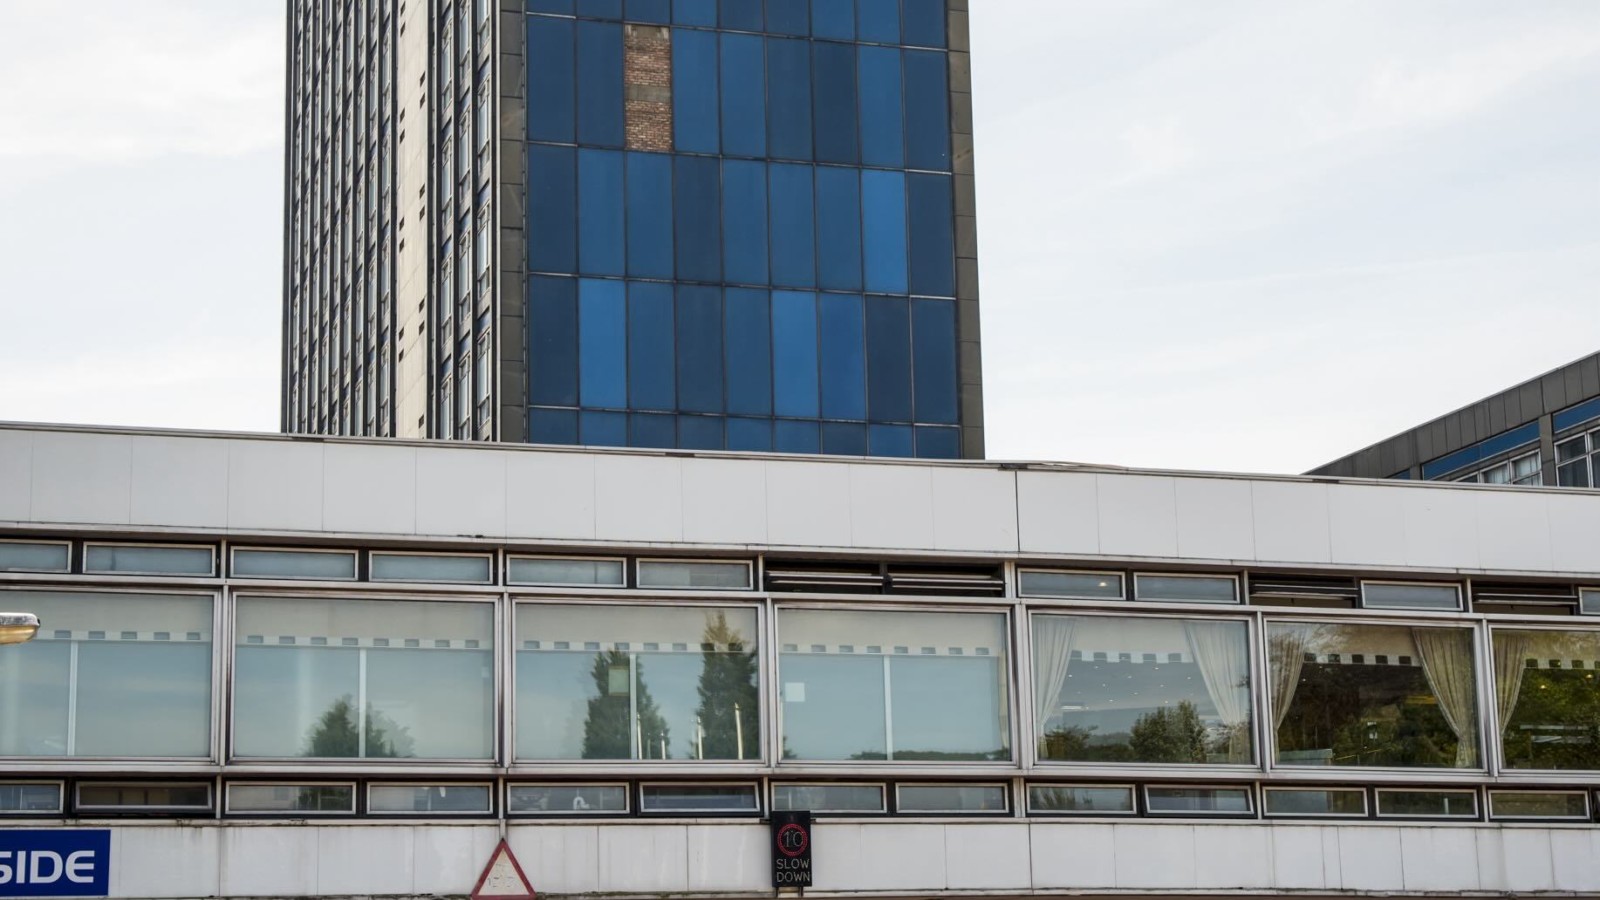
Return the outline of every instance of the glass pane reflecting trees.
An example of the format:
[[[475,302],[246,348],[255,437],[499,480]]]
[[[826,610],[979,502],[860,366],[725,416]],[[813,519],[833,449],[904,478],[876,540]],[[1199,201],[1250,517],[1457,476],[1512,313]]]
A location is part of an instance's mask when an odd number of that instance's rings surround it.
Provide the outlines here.
[[[1600,688],[1596,677],[1600,670],[1600,632],[1577,632],[1494,629],[1493,638],[1494,699],[1500,724],[1504,766],[1515,769],[1600,770]]]

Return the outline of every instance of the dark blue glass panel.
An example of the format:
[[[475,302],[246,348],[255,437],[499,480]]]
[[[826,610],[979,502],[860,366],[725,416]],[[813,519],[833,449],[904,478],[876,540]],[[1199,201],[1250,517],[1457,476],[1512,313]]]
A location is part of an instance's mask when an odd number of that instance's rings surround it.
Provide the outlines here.
[[[866,300],[868,407],[870,421],[878,422],[909,422],[912,418],[912,386],[910,332],[908,301],[896,298],[870,297]]]
[[[777,415],[815,418],[819,413],[817,323],[815,297],[810,293],[775,291],[772,296],[774,403]]]
[[[812,0],[812,29],[814,37],[847,40],[855,40],[855,0]]]
[[[906,129],[906,154],[908,168],[950,172],[950,137],[947,56],[939,51],[908,51],[903,53]]]
[[[762,3],[757,0],[720,0],[720,24],[722,28],[758,32],[763,29]]]
[[[868,452],[867,425],[830,422],[824,422],[821,427],[822,449],[823,454],[865,456]]]
[[[766,15],[767,31],[774,33],[804,36],[810,34],[810,7],[809,0],[766,0]]]
[[[915,421],[921,423],[958,424],[957,348],[955,300],[912,300],[914,396]]]
[[[627,157],[627,272],[633,276],[663,278],[673,278],[672,168],[671,156],[663,154],[629,152]]]
[[[630,416],[630,445],[636,447],[671,448],[676,447],[676,416],[659,414],[635,414]]]
[[[625,267],[624,240],[624,155],[617,151],[581,149],[578,153],[578,189],[579,269],[586,274],[622,275]]]
[[[910,426],[898,425],[871,425],[869,429],[870,451],[872,456],[909,458],[915,455],[914,448],[913,431]]]
[[[531,409],[529,413],[529,442],[536,444],[552,444],[573,445],[578,443],[577,411],[573,410]]]
[[[581,444],[588,446],[600,446],[621,447],[628,446],[627,417],[625,413],[584,411],[580,416]]]
[[[527,0],[527,12],[543,12],[572,14],[574,10],[573,0]]]
[[[680,151],[715,154],[719,151],[718,128],[718,61],[717,36],[714,32],[674,29],[672,35],[673,101],[675,148]]]
[[[724,419],[714,416],[679,416],[678,420],[679,434],[678,447],[684,449],[707,450],[723,450],[725,445]]]
[[[674,0],[674,22],[678,24],[707,26],[714,27],[717,22],[717,0]]]
[[[946,44],[946,0],[903,0],[903,43],[914,46],[944,48]]]
[[[636,409],[674,411],[676,402],[675,375],[675,318],[673,290],[671,284],[634,282],[628,285],[628,364],[629,408]]]
[[[731,451],[752,452],[770,452],[773,448],[773,422],[769,419],[729,418],[726,424],[726,449]]]
[[[528,279],[528,342],[530,390],[530,401],[537,404],[576,406],[578,399],[578,344],[577,283],[575,279],[533,276]]]
[[[814,421],[802,421],[778,420],[775,425],[774,447],[777,452],[815,454],[819,452],[820,440],[818,423]]]
[[[579,371],[580,405],[587,407],[622,408],[626,406],[626,343],[624,283],[620,281],[584,279],[579,281]]]
[[[864,170],[862,174],[863,214],[863,253],[865,261],[865,282],[867,291],[902,294],[907,292],[907,239],[905,173],[894,171]]]
[[[812,160],[813,149],[812,142],[811,51],[809,42],[789,39],[767,39],[767,80],[769,123],[769,153],[774,159]]]
[[[727,405],[728,412],[770,416],[772,410],[772,370],[770,300],[766,291],[730,288],[725,291],[725,313]]]
[[[721,289],[716,287],[680,284],[677,289],[677,348],[678,410],[693,412],[723,412],[723,323]]]
[[[857,95],[856,48],[851,45],[817,41],[813,46],[813,128],[816,159],[820,162],[855,163],[859,161],[857,126]]]
[[[960,432],[958,428],[935,427],[916,427],[916,443],[917,457],[929,459],[961,459]]]
[[[761,161],[723,160],[723,194],[724,276],[727,282],[747,284],[768,284],[768,261],[766,164]]]
[[[765,38],[757,35],[724,34],[720,36],[721,52],[721,110],[722,150],[724,154],[761,157],[766,155],[765,69],[764,52]],[[741,4],[753,4],[753,0],[733,0]]]
[[[899,168],[904,166],[904,131],[902,107],[901,51],[891,47],[860,46],[859,50],[860,80],[860,117],[862,161],[865,165]]]
[[[773,285],[792,287],[813,287],[815,282],[814,235],[814,192],[812,167],[807,165],[773,163],[769,168],[769,180],[771,239],[771,276]]]
[[[910,293],[919,295],[952,297],[955,289],[952,179],[946,175],[912,173],[907,176],[909,224]]]
[[[533,140],[571,143],[574,139],[575,61],[573,23],[569,20],[533,16],[528,18],[528,138]]]
[[[629,21],[659,24],[668,24],[671,20],[671,0],[627,0],[626,7],[626,17]]]
[[[900,44],[900,19],[899,0],[856,0],[858,13],[858,36],[860,41],[893,44]]]
[[[527,146],[528,158],[528,262],[530,269],[536,271],[570,273],[576,271],[576,219],[575,152],[573,148],[536,145]]]
[[[819,165],[816,169],[817,265],[818,284],[825,289],[856,291],[862,288],[862,259],[860,169]]]
[[[622,5],[621,0],[576,0],[576,15],[602,18],[620,18]]]
[[[580,143],[608,147],[622,147],[624,141],[623,65],[622,27],[618,24],[587,21],[577,23],[577,138]]]
[[[676,156],[674,160],[674,212],[677,278],[681,279],[714,282],[722,279],[720,218],[721,212],[720,183],[720,166],[717,159],[704,157]]]
[[[822,294],[818,296],[819,330],[819,367],[821,375],[821,414],[823,418],[862,420],[866,418],[863,298],[856,295]]]

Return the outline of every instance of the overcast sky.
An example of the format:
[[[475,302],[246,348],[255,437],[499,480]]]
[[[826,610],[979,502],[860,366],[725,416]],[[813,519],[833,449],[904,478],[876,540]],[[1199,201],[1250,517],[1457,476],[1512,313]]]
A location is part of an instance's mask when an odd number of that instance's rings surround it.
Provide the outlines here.
[[[1600,2],[1589,0],[972,0],[987,424],[990,456],[1217,470],[1299,472],[1600,348]],[[278,421],[282,171],[283,0],[78,0],[72,3],[0,0],[0,419],[275,431]]]

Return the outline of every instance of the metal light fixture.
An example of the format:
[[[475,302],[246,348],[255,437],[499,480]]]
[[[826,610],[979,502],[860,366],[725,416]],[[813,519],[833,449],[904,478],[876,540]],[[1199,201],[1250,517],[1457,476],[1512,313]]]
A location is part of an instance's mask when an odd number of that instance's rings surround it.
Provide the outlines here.
[[[39,618],[32,613],[0,612],[0,644],[14,644],[26,642],[34,637],[40,626]]]

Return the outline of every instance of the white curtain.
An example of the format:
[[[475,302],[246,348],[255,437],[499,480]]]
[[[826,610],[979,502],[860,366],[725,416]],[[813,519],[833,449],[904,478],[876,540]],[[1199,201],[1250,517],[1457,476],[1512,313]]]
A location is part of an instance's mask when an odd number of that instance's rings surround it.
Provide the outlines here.
[[[1411,635],[1426,679],[1439,704],[1440,711],[1458,739],[1455,768],[1473,768],[1477,767],[1476,703],[1472,645],[1466,632],[1458,629],[1432,628],[1412,628]]]
[[[1281,727],[1293,702],[1304,664],[1306,652],[1311,642],[1314,626],[1294,625],[1273,625],[1269,638],[1268,657],[1274,732]]]
[[[1037,739],[1044,740],[1047,723],[1057,709],[1068,671],[1075,623],[1074,619],[1058,616],[1036,616],[1033,620],[1033,662],[1035,674],[1035,726]]]
[[[1503,735],[1517,706],[1526,670],[1526,661],[1532,648],[1534,636],[1528,633],[1496,630],[1492,634],[1494,676],[1496,688],[1496,703],[1499,727]]]
[[[1249,743],[1247,729],[1250,699],[1249,688],[1248,655],[1244,641],[1245,627],[1239,623],[1184,621],[1184,631],[1191,653],[1200,672],[1210,698],[1224,724],[1230,729],[1229,762],[1249,762]]]

